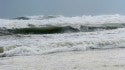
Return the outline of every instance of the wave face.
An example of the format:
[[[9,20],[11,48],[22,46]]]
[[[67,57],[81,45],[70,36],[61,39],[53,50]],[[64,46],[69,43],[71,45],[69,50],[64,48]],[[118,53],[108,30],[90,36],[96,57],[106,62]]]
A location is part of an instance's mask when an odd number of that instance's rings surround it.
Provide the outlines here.
[[[94,25],[89,26],[91,25],[87,26],[89,25],[80,26],[80,28],[74,28],[70,26],[61,26],[63,27],[57,26],[53,26],[41,27],[37,27],[23,28],[19,28],[9,29],[5,29],[1,28],[0,31],[0,35],[2,36],[3,35],[18,34],[47,34],[62,33],[66,33],[81,32],[89,32],[98,31],[109,30],[121,28],[125,28],[125,25],[123,24],[118,24],[120,25],[114,24],[112,25],[108,24],[107,25],[99,26],[92,26]]]
[[[32,16],[22,17],[18,17],[14,19],[8,20],[4,19],[0,19],[1,22],[0,27],[0,35],[17,34],[48,34],[59,33],[80,32],[87,32],[98,31],[114,29],[120,28],[124,28],[125,26],[125,17],[124,15],[120,15],[116,14],[117,15],[107,15],[93,16],[89,16],[73,17],[56,16]]]
[[[44,19],[37,19],[40,17],[32,17],[32,19],[28,17],[28,20],[24,20],[10,19],[12,20],[4,19],[0,19],[0,53],[1,51],[0,55],[1,57],[8,56],[14,56],[31,55],[35,55],[48,54],[61,52],[76,51],[83,51],[97,49],[99,50],[104,49],[121,48],[125,48],[125,16],[116,14],[117,15],[109,15],[91,16],[71,17],[66,17],[62,16],[54,17],[50,16]]]

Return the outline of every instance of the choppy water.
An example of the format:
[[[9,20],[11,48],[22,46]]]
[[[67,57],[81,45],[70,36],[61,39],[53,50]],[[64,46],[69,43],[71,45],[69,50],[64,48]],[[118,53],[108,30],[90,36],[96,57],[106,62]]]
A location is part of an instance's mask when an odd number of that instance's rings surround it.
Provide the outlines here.
[[[34,16],[20,17],[13,19],[0,19],[0,47],[3,47],[4,51],[4,52],[0,54],[0,56],[11,56],[30,55],[36,55],[45,54],[62,52],[73,51],[83,51],[97,49],[104,49],[121,48],[125,48],[125,16],[123,15],[115,14],[117,15],[109,15],[89,16],[80,16],[74,17],[54,16]]]

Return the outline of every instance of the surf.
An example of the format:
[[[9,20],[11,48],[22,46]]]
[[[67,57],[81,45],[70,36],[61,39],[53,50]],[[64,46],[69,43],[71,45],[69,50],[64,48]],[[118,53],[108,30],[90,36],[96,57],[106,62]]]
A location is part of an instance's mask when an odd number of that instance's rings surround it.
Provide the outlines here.
[[[95,49],[99,50],[108,49],[121,48],[125,48],[125,16],[123,15],[116,14],[114,15],[108,15],[88,16],[78,16],[74,17],[56,16],[43,16],[39,17],[35,16],[36,17],[31,16],[25,17],[29,19],[21,19],[23,18],[17,19],[0,19],[0,47],[2,47],[2,49],[0,49],[0,55],[1,57],[16,56],[21,56],[36,55],[40,55],[56,53],[62,52],[79,51],[95,50]]]

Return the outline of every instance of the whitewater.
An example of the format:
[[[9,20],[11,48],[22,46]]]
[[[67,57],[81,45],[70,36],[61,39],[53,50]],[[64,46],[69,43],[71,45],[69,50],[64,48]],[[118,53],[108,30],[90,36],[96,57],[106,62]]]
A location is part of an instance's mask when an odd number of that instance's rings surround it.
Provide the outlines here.
[[[125,66],[125,54],[124,56],[125,48],[125,15],[116,14],[114,15],[104,15],[90,16],[92,15],[85,16],[87,15],[72,17],[67,17],[60,15],[55,16],[51,15],[47,16],[42,15],[38,16],[30,16],[20,17],[9,19],[0,19],[0,69],[3,70],[56,70],[65,70],[63,69],[70,70],[100,70],[106,70],[104,69],[111,70],[124,70]]]

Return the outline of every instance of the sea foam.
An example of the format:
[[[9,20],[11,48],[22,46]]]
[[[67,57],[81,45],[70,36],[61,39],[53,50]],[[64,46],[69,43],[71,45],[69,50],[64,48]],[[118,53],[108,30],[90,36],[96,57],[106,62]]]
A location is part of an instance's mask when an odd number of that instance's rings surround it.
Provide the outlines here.
[[[32,16],[31,17],[32,19],[28,20],[24,20],[8,19],[9,20],[5,19],[0,19],[0,27],[4,27],[8,29],[15,28],[25,28],[30,27],[27,25],[31,24],[37,26],[35,27],[43,26],[41,27],[46,26],[72,26],[74,28],[80,28],[81,25],[92,25],[92,24],[94,25],[101,24],[99,25],[103,24],[107,24],[112,23],[110,24],[121,23],[125,23],[125,16],[123,15],[116,14],[114,15],[107,15],[91,16],[85,16],[69,17],[59,16],[54,18],[48,19],[46,19],[38,20],[38,16],[37,18],[34,17],[33,19]]]
[[[0,47],[3,47],[4,51],[4,52],[0,54],[0,56],[8,56],[27,55],[37,55],[55,53],[61,52],[76,51],[83,51],[97,49],[104,49],[121,48],[125,48],[125,16],[123,15],[116,14],[114,15],[108,15],[90,16],[79,16],[75,17],[53,16],[31,17],[33,16],[29,17],[30,16],[26,17],[30,19],[26,20],[10,19],[0,19]],[[32,29],[34,28],[36,29],[35,32],[37,32],[37,28],[40,30],[41,29],[45,28],[45,31],[47,27],[53,27],[66,30],[71,29],[76,29],[79,31],[71,33],[73,32],[56,33],[52,34],[51,32],[50,34],[46,33],[43,34],[39,33],[33,34]],[[22,29],[25,33],[25,29],[31,30],[31,33],[26,33],[28,34],[23,33],[18,35],[19,34],[13,31],[14,30],[20,31],[18,30]],[[12,34],[8,34],[8,31],[6,30],[12,30]],[[66,29],[65,27],[70,27]]]
[[[89,32],[84,33],[82,32],[76,33],[72,33],[56,34],[52,34],[36,35],[22,35],[22,37],[17,37],[13,35],[9,37],[7,36],[1,36],[0,44],[3,46],[5,51],[0,55],[3,56],[8,56],[25,55],[35,55],[55,53],[61,52],[76,51],[83,51],[97,49],[106,49],[121,48],[125,48],[125,29],[123,28],[118,28],[120,29],[110,30],[103,31]],[[2,38],[2,37],[6,37],[4,38]]]

